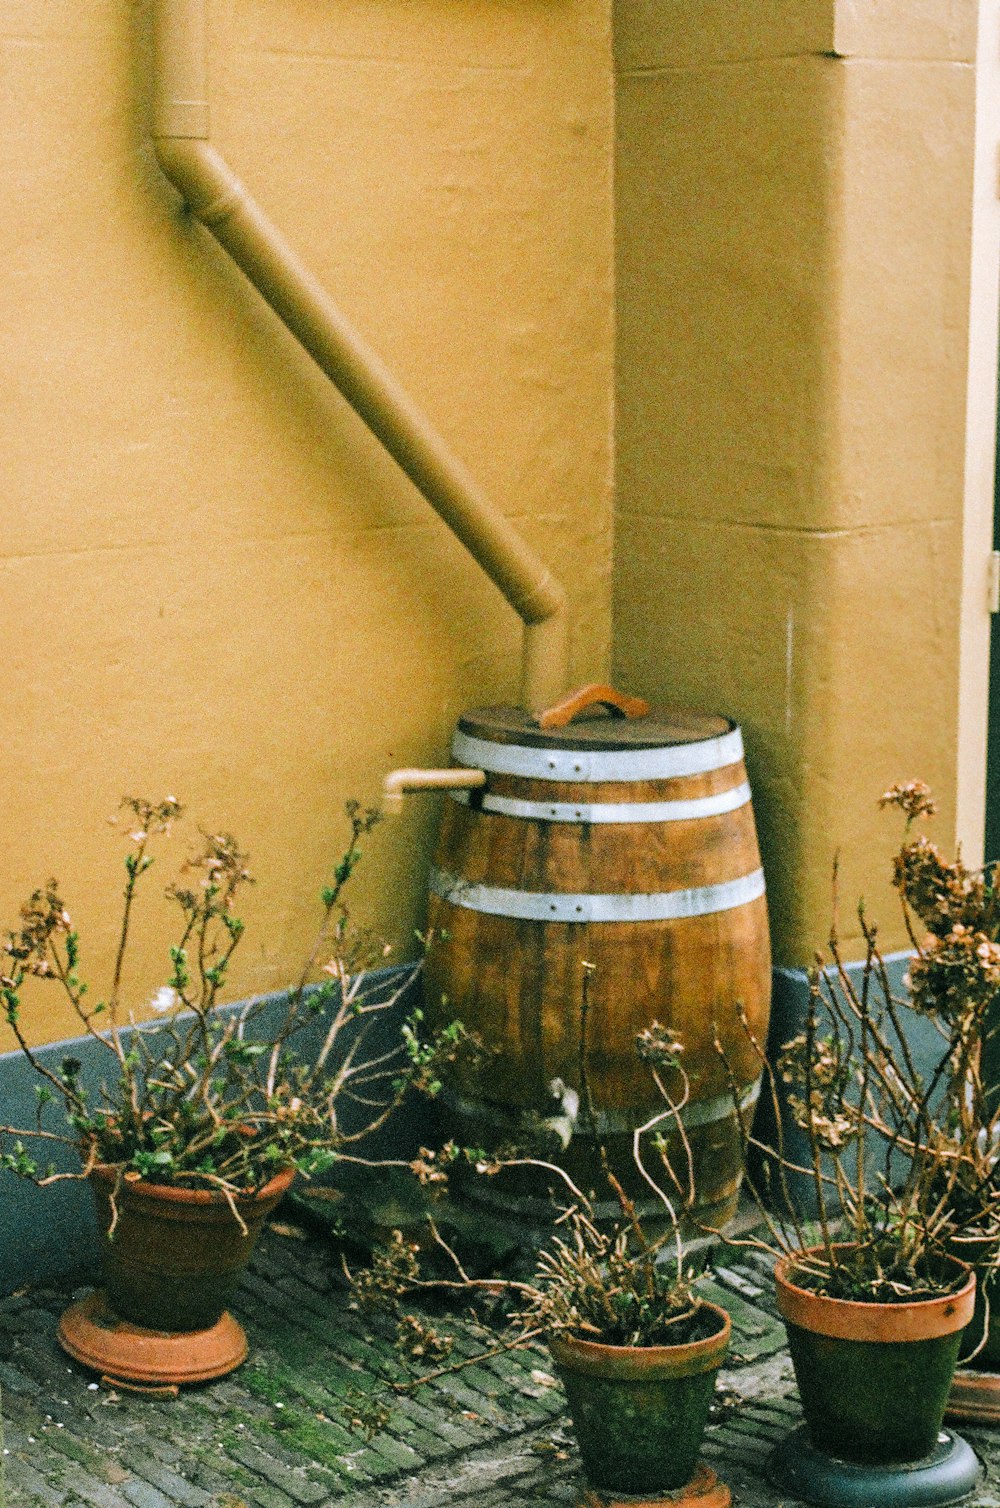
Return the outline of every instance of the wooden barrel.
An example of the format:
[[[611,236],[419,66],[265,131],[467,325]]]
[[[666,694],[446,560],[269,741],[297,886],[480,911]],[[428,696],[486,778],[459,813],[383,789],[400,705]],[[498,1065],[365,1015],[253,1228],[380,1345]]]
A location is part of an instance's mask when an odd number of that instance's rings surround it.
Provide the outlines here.
[[[733,1096],[712,1038],[717,1029],[735,1075],[742,1114],[748,1120],[760,1088],[759,1066],[735,1012],[742,1002],[759,1041],[766,1042],[770,994],[770,953],[764,882],[739,728],[723,718],[670,712],[626,720],[602,715],[546,731],[520,709],[496,707],[471,712],[460,720],[452,747],[454,762],[486,772],[484,790],[454,792],[445,807],[430,883],[430,925],[435,935],[427,963],[427,1007],[432,1018],[457,1017],[483,1037],[489,1056],[446,1087],[445,1100],[464,1144],[483,1145],[516,1134],[526,1112],[549,1117],[557,1110],[550,1087],[557,1079],[579,1092],[582,964],[593,963],[586,1058],[598,1137],[612,1151],[616,1171],[631,1184],[631,1130],[663,1106],[649,1072],[636,1053],[636,1035],[657,1020],[681,1035],[691,1097],[684,1118],[693,1156],[699,1207],[709,1219],[726,1219],[735,1209],[740,1177],[740,1141]],[[576,1135],[562,1161],[575,1176],[587,1178],[595,1149]]]

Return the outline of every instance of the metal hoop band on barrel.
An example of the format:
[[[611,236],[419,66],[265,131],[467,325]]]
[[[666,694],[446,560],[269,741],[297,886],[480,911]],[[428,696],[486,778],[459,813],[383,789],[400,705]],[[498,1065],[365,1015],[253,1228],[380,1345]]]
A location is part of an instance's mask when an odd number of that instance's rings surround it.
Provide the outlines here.
[[[428,882],[433,893],[455,905],[479,912],[522,920],[574,922],[641,922],[687,918],[729,910],[751,902],[765,893],[764,873],[759,868],[746,875],[710,886],[652,894],[628,893],[580,894],[530,892],[467,882],[447,871],[432,868]]]
[[[625,782],[674,778],[710,772],[738,763],[744,755],[741,731],[736,728],[717,738],[643,749],[596,750],[547,748],[502,743],[475,737],[458,730],[452,741],[452,755],[458,764],[492,773],[563,782]]]
[[[617,824],[630,823],[650,823],[701,819],[734,811],[750,803],[751,791],[747,781],[712,796],[660,802],[577,803],[543,803],[490,794],[476,796],[475,809],[531,821]],[[450,792],[451,798],[461,804],[470,805],[473,793],[469,790],[457,789]]]
[[[736,1098],[730,1094],[690,1102],[679,1112],[682,1123],[688,1130],[728,1119],[738,1111],[745,1112],[758,1101],[763,1079],[759,1077],[738,1090]],[[441,1102],[468,1119],[474,1119],[501,1130],[509,1130],[516,1113],[483,1101],[472,1101],[461,1096],[448,1086],[441,1091]],[[626,1110],[594,1109],[590,1125],[597,1136],[632,1135],[637,1123],[635,1111]]]

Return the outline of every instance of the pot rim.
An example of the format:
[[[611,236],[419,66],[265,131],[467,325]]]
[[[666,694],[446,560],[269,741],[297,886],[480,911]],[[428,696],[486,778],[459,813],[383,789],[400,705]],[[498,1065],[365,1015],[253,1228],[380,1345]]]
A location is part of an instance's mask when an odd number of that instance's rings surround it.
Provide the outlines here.
[[[170,1203],[201,1206],[229,1204],[225,1194],[218,1190],[162,1184],[147,1179],[122,1177],[120,1185],[130,1193]],[[255,1192],[239,1192],[232,1195],[237,1207],[256,1204],[283,1195],[293,1180],[297,1169],[293,1168],[281,1170]],[[90,1170],[88,1176],[97,1182],[112,1185],[119,1179],[121,1164],[95,1164]]]
[[[965,1327],[973,1316],[976,1284],[975,1274],[968,1264],[953,1256],[944,1259],[966,1274],[966,1281],[956,1293],[891,1304],[874,1300],[844,1300],[818,1294],[793,1282],[790,1275],[799,1260],[823,1249],[813,1246],[795,1254],[785,1253],[777,1259],[774,1271],[779,1311],[785,1321],[803,1330],[831,1338],[873,1343],[918,1341],[945,1337]],[[852,1243],[836,1243],[844,1250]]]
[[[714,1315],[719,1325],[712,1334],[691,1342],[650,1346],[620,1346],[585,1340],[564,1332],[555,1332],[547,1337],[547,1343],[557,1365],[582,1375],[622,1381],[650,1381],[691,1376],[720,1367],[729,1345],[732,1323],[727,1311],[708,1300],[701,1300],[698,1307]]]

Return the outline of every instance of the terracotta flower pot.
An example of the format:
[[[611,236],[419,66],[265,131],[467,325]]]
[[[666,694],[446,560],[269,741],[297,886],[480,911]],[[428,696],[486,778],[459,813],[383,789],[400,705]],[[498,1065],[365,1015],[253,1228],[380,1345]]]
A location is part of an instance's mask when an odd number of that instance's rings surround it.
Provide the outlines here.
[[[930,1453],[938,1438],[964,1327],[973,1316],[976,1278],[966,1265],[954,1259],[955,1272],[964,1271],[968,1277],[957,1294],[893,1304],[840,1300],[816,1294],[795,1282],[795,1257],[781,1257],[775,1269],[779,1309],[785,1321],[801,1401],[812,1444],[821,1451],[842,1461],[869,1464],[916,1462]]]
[[[732,1321],[723,1309],[707,1302],[700,1309],[714,1323],[712,1334],[687,1344],[646,1347],[609,1346],[560,1335],[550,1337],[549,1348],[565,1389],[586,1475],[594,1487],[620,1494],[649,1494],[675,1490],[688,1484],[694,1472],[718,1372],[728,1347]]]
[[[216,1192],[121,1179],[115,1196],[119,1218],[112,1238],[104,1241],[103,1261],[107,1299],[112,1309],[124,1320],[151,1330],[183,1332],[207,1329],[218,1322],[249,1259],[263,1225],[293,1181],[294,1169],[279,1173],[255,1195],[237,1197],[236,1204],[247,1231],[240,1228],[224,1195]],[[100,1165],[90,1173],[100,1227],[105,1232],[110,1228],[117,1169]]]

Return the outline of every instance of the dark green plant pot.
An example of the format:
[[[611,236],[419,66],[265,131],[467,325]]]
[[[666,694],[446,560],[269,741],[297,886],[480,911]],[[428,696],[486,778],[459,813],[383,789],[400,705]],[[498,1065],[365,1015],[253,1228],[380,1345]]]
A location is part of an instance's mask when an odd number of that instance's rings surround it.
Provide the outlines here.
[[[717,1373],[727,1351],[731,1327],[729,1316],[720,1307],[706,1303],[702,1308],[716,1326],[707,1337],[679,1346],[633,1347],[608,1346],[563,1335],[550,1337],[549,1348],[566,1393],[586,1476],[595,1488],[622,1494],[646,1494],[673,1491],[687,1484],[694,1472],[708,1416]]]
[[[929,1454],[937,1442],[964,1328],[974,1312],[975,1277],[971,1272],[960,1293],[896,1305],[837,1300],[816,1294],[794,1283],[794,1259],[781,1258],[776,1267],[778,1301],[785,1323],[803,1410],[812,1443],[821,1452],[846,1462],[869,1464],[913,1462]]]

